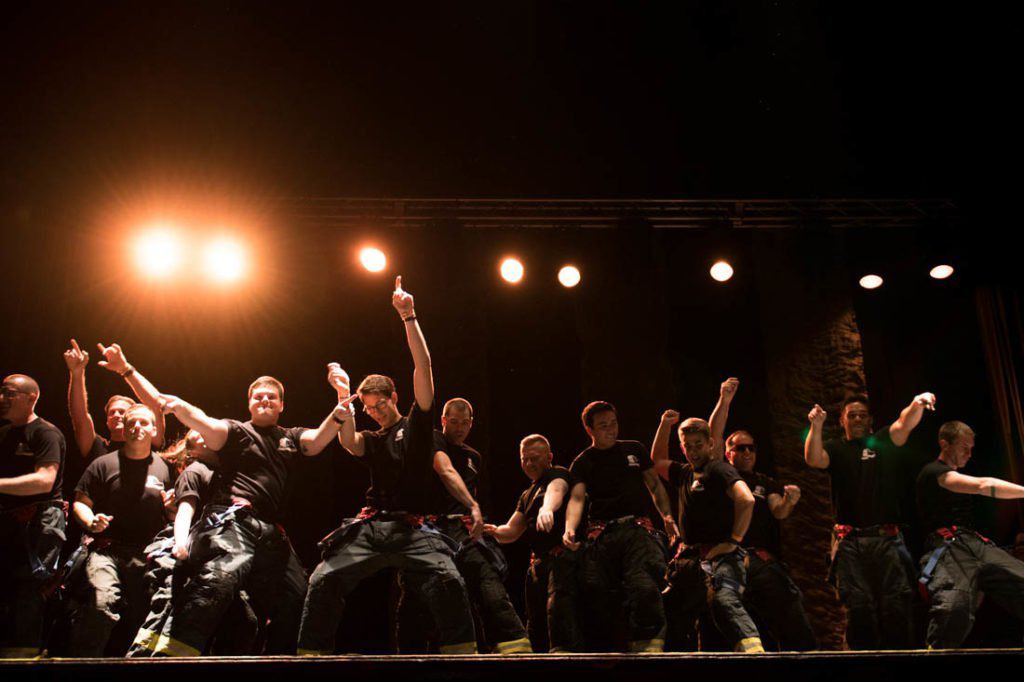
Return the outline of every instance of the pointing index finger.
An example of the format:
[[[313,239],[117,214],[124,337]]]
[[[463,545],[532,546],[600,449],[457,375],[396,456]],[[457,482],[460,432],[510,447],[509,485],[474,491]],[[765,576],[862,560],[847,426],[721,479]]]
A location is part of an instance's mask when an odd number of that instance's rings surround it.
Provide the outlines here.
[[[81,350],[77,342],[74,338],[73,339],[72,337],[71,342],[73,349],[77,352],[81,352]]]
[[[397,275],[395,281],[395,288],[396,292],[401,292],[402,290],[402,286],[401,275]]]

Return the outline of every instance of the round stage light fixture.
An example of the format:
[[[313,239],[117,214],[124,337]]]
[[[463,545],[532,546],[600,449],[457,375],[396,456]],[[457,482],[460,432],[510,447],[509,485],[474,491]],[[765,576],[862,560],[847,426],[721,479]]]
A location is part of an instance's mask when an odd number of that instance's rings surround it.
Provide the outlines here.
[[[710,269],[710,274],[713,279],[719,282],[725,282],[732,278],[734,271],[733,267],[725,260],[719,260],[714,263]]]
[[[945,264],[940,264],[932,268],[929,273],[932,278],[940,280],[949,278],[954,273],[954,269],[951,265]]]
[[[566,288],[572,288],[579,284],[581,280],[581,274],[578,268],[572,265],[566,265],[559,270],[558,277],[559,282]]]
[[[518,259],[510,257],[502,260],[500,267],[500,272],[503,279],[507,282],[513,284],[518,284],[522,279],[524,275],[524,267]]]
[[[134,255],[137,267],[143,275],[153,278],[165,278],[175,273],[179,268],[182,262],[183,250],[181,241],[178,235],[171,229],[161,227],[148,230],[140,234],[134,242]]]
[[[360,262],[367,271],[372,272],[381,272],[386,268],[387,262],[385,254],[379,249],[374,247],[363,247],[359,253],[359,258]]]
[[[246,249],[236,240],[224,237],[216,239],[206,245],[203,254],[203,267],[206,274],[211,280],[223,283],[236,282],[244,276],[248,268]]]
[[[859,283],[862,288],[870,290],[879,288],[884,282],[883,278],[874,274],[869,274],[860,278]]]

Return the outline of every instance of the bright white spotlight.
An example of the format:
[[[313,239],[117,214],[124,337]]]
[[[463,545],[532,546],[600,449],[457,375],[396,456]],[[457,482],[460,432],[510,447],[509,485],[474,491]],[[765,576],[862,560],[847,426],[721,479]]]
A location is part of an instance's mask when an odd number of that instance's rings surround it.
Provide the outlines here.
[[[566,288],[571,288],[576,286],[581,280],[581,273],[577,267],[570,265],[566,265],[559,270],[558,277],[559,282]]]
[[[365,247],[359,251],[359,259],[364,268],[371,272],[380,272],[384,270],[387,263],[385,254],[380,250],[374,247]]]
[[[507,282],[514,284],[520,283],[524,275],[524,268],[521,262],[515,258],[510,257],[503,260],[500,266],[500,272],[503,279]]]
[[[182,261],[182,246],[180,238],[173,230],[166,228],[153,228],[141,234],[134,242],[134,254],[137,266],[144,275],[155,278],[163,278],[171,275],[178,269]]]
[[[954,273],[954,269],[951,265],[945,264],[941,264],[932,268],[929,273],[932,278],[937,279],[945,279],[949,277]]]
[[[734,272],[732,266],[727,261],[719,260],[713,264],[709,271],[712,278],[719,282],[726,282],[733,276]]]
[[[247,255],[243,246],[236,241],[228,238],[219,238],[206,245],[203,254],[203,264],[205,272],[210,279],[225,283],[237,281],[243,277],[247,269]]]
[[[883,278],[877,275],[869,274],[860,278],[859,283],[862,288],[871,290],[880,287],[883,283]]]

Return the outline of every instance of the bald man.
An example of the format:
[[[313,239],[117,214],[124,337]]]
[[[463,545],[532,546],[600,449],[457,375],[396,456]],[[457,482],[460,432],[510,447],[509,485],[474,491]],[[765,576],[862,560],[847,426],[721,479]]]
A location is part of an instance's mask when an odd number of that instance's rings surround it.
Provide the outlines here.
[[[64,437],[55,426],[34,414],[40,393],[39,386],[30,376],[15,374],[4,378],[0,395],[0,587],[0,658],[38,657],[42,647],[44,602],[39,587],[55,571],[65,536],[65,520],[61,489],[66,450]]]

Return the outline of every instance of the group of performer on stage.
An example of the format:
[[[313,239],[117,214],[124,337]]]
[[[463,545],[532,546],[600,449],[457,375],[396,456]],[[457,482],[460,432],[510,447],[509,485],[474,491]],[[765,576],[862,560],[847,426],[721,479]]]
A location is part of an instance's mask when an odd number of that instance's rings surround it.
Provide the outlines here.
[[[127,359],[119,345],[101,346],[101,366],[123,377],[139,400],[114,395],[105,405],[109,440],[98,435],[88,412],[84,373],[90,357],[74,341],[64,357],[70,373],[69,402],[77,449],[89,459],[69,509],[61,497],[66,445],[61,431],[34,413],[41,388],[22,373],[3,378],[0,414],[0,656],[35,657],[47,649],[73,656],[195,656],[208,654],[331,655],[347,598],[363,580],[384,569],[397,569],[403,593],[398,612],[400,651],[470,654],[479,650],[473,612],[479,617],[485,650],[496,653],[697,650],[699,621],[710,622],[731,650],[815,650],[817,642],[797,588],[780,558],[779,521],[792,515],[802,492],[756,471],[756,440],[747,430],[724,434],[739,380],[726,379],[709,421],[664,411],[649,451],[640,442],[620,440],[616,409],[609,402],[591,402],[581,414],[591,444],[567,469],[553,465],[550,442],[538,433],[520,442],[521,468],[530,481],[505,524],[486,523],[477,500],[481,455],[465,443],[473,423],[473,407],[460,397],[443,404],[440,432],[433,429],[435,396],[430,357],[410,295],[397,278],[392,303],[403,323],[414,366],[412,404],[403,416],[392,379],[371,373],[352,392],[349,375],[333,362],[326,376],[339,401],[315,429],[281,427],[286,389],[274,377],[261,376],[248,387],[249,421],[215,418],[177,396],[160,393]],[[916,569],[901,535],[900,450],[936,397],[922,392],[889,425],[874,431],[866,397],[846,399],[838,415],[844,437],[824,441],[825,410],[814,405],[804,452],[807,465],[830,473],[834,514],[831,575],[847,612],[847,642],[852,649],[909,648],[914,642],[912,610],[915,582],[924,586],[930,603],[926,642],[931,648],[959,647],[971,630],[980,591],[1024,620],[1024,564],[973,530],[971,494],[1007,499],[1024,497],[1024,486],[960,473],[970,457],[975,435],[964,422],[947,422],[938,429],[939,457],[921,470],[915,486],[919,512],[931,535]],[[279,522],[299,459],[319,455],[334,438],[370,470],[365,508],[321,541],[322,560],[307,576]],[[526,584],[526,626],[506,593],[507,566],[499,545],[524,539],[532,553]],[[166,414],[190,429],[184,439],[163,450]],[[84,532],[81,546],[63,553],[68,512]],[[380,429],[357,431],[354,422],[356,399]],[[671,430],[677,429],[685,464],[669,457]],[[135,638],[119,648],[111,637],[119,626]],[[67,633],[60,647],[53,647],[54,621]],[[674,516],[668,491],[678,495],[678,516]]]

